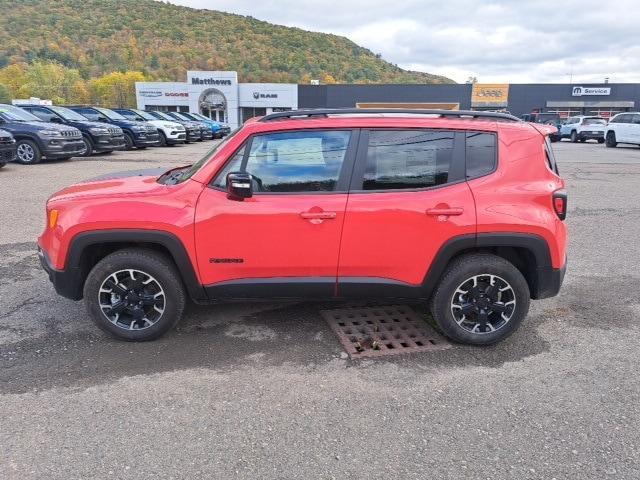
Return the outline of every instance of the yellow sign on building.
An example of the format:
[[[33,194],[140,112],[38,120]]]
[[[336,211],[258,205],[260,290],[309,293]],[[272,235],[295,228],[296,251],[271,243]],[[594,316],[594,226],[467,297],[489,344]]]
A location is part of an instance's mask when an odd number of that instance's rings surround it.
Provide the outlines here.
[[[508,103],[509,84],[473,84],[471,102],[472,107],[506,107]]]

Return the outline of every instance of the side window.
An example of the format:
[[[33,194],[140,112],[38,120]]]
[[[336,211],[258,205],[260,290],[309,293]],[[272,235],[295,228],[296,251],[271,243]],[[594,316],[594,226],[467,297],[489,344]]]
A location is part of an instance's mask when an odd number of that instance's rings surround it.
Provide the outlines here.
[[[229,172],[236,172],[240,171],[242,162],[244,155],[245,148],[243,145],[233,156],[222,169],[211,184],[214,187],[225,189],[227,188],[226,183],[226,178]]]
[[[636,124],[640,124],[640,114],[634,114],[632,117],[632,123]]]
[[[615,123],[630,123],[631,121],[631,115],[629,114],[622,114],[617,117]]]
[[[393,190],[426,188],[446,183],[453,154],[454,133],[449,131],[415,130],[372,130],[369,134],[369,141],[362,190]]]
[[[93,110],[94,109],[86,108],[81,108],[77,110],[77,111],[89,119],[95,121],[97,120],[99,116],[98,112]]]
[[[495,169],[497,156],[496,137],[494,134],[477,132],[466,132],[466,174],[467,178],[472,178],[482,176],[492,172]]]
[[[40,119],[48,122],[54,115],[46,109],[42,108],[34,107],[32,107],[27,109],[29,112],[36,116]]]
[[[298,192],[335,191],[349,143],[351,131],[326,131],[312,130],[310,131],[273,133],[253,137],[251,148],[244,171],[253,175],[254,192]]]

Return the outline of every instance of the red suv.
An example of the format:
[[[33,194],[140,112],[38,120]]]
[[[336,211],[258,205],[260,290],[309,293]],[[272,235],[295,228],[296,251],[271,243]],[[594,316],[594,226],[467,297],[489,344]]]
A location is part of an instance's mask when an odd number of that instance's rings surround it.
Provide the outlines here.
[[[193,165],[167,171],[149,170],[108,175],[66,188],[52,196],[47,203],[47,225],[38,242],[41,262],[60,295],[76,300],[83,298],[93,320],[104,330],[126,340],[149,340],[161,336],[180,320],[187,296],[197,303],[255,299],[384,299],[426,302],[442,331],[456,342],[489,345],[513,333],[527,314],[530,300],[557,295],[565,273],[567,196],[544,128],[505,114],[457,111],[352,110],[304,110],[274,113],[248,122]]]

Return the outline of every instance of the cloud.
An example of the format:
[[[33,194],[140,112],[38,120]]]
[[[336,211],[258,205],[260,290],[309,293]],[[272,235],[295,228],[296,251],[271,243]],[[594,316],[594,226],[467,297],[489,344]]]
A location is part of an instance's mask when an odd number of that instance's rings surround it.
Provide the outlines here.
[[[244,0],[224,0],[213,2],[205,0],[176,0],[171,3],[200,8],[214,9],[245,15],[278,24],[343,35],[404,68],[444,75],[461,82],[473,74],[482,82],[568,82],[571,75],[574,82],[601,82],[606,76],[613,82],[640,82],[640,47],[637,42],[637,26],[640,22],[640,3],[636,0],[579,0],[547,1],[496,0],[479,2],[475,0],[409,0],[398,2],[375,0],[317,0],[313,2],[290,0],[263,2]]]

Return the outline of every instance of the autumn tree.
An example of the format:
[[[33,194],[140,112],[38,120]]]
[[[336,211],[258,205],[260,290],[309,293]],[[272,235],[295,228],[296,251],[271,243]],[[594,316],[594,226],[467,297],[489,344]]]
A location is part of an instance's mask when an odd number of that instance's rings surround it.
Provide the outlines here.
[[[141,82],[146,80],[144,73],[137,71],[127,71],[125,72],[113,72],[92,80],[90,82],[91,97],[93,102],[102,105],[110,107],[128,107],[135,106],[136,102],[135,91],[135,82]]]
[[[73,103],[86,101],[86,97],[82,93],[86,87],[83,87],[84,81],[77,70],[67,68],[56,62],[35,62],[27,68],[24,78],[24,82],[19,88],[17,94],[21,98],[36,97],[52,100],[55,104]]]

